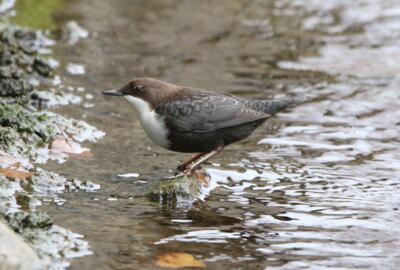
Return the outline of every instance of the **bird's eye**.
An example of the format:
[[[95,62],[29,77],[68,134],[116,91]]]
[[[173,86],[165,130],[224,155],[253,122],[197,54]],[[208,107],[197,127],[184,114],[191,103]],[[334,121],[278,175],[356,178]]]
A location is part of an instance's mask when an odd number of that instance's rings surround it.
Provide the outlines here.
[[[140,85],[136,85],[135,87],[134,85],[134,90],[138,93],[142,93],[144,89],[144,87]]]

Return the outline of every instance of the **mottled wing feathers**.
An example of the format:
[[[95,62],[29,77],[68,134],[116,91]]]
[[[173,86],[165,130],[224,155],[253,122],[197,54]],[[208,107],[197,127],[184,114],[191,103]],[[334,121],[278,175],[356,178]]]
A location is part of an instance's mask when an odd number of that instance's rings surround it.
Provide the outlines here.
[[[211,95],[208,93],[198,93],[185,96],[159,104],[156,109],[157,113],[162,113],[165,117],[166,124],[172,131],[181,132],[210,132],[221,129],[231,127],[248,123],[262,119],[266,119],[269,115],[263,112],[257,111],[247,106],[241,99],[225,95]]]

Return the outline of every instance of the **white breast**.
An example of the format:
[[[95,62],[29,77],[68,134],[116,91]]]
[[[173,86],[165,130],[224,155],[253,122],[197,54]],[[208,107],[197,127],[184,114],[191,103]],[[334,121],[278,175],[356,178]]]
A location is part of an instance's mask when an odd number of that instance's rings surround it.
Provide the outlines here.
[[[139,98],[131,96],[125,96],[128,101],[132,104],[139,115],[139,119],[143,128],[150,139],[156,144],[162,147],[167,148],[169,147],[169,142],[167,138],[168,136],[168,131],[165,126],[163,118],[156,113],[155,110],[151,110],[151,108],[147,102]]]

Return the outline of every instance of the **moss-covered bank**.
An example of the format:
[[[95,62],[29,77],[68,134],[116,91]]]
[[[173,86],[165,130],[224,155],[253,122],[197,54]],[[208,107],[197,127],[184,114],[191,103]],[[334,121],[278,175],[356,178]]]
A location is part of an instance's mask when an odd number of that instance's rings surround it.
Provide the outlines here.
[[[102,136],[102,132],[82,121],[72,119],[43,109],[47,101],[41,97],[54,82],[56,77],[55,60],[51,59],[48,55],[44,56],[41,52],[48,52],[47,45],[55,43],[46,37],[41,31],[28,29],[9,24],[1,24],[0,29],[0,218],[0,222],[6,221],[33,249],[40,261],[43,269],[61,269],[67,267],[69,258],[90,254],[88,243],[79,235],[54,224],[54,220],[45,213],[40,212],[41,200],[52,201],[60,205],[64,201],[57,195],[64,191],[80,189],[90,191],[97,190],[99,186],[89,181],[80,181],[76,179],[68,179],[56,173],[46,171],[34,165],[49,159],[63,157],[62,153],[54,154],[51,148],[52,143],[58,136],[75,143],[90,140],[94,141]],[[18,253],[20,249],[14,246],[15,252],[4,254],[0,252],[0,266],[7,261],[14,261],[8,256],[25,256]],[[0,235],[2,241],[6,237]]]

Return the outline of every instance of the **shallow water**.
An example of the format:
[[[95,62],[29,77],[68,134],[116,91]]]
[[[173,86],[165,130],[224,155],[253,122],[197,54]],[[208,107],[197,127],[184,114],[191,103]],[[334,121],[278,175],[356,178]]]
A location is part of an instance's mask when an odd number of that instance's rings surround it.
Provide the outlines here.
[[[175,251],[188,252],[205,262],[208,269],[394,269],[400,262],[400,212],[400,167],[400,96],[398,75],[400,70],[400,4],[396,1],[302,1],[112,1],[72,1],[58,17],[61,24],[75,18],[91,35],[73,46],[61,44],[55,48],[57,57],[62,60],[68,85],[85,86],[83,105],[68,106],[57,110],[77,118],[82,118],[106,132],[106,137],[91,147],[94,156],[85,160],[70,160],[63,164],[51,163],[46,167],[69,176],[93,180],[101,185],[101,190],[93,193],[64,193],[65,203],[61,206],[50,204],[43,207],[62,226],[84,235],[95,254],[72,261],[72,269],[155,269],[156,255]],[[187,156],[166,151],[152,145],[140,127],[133,110],[125,100],[105,98],[99,94],[101,90],[118,86],[132,78],[145,75],[180,84],[223,91],[252,98],[292,96],[308,96],[311,101],[280,114],[255,132],[252,138],[229,147],[208,166],[215,188],[203,201],[173,209],[150,202],[141,195],[153,181],[161,178]],[[65,68],[70,63],[84,66],[85,74],[70,75]],[[116,175],[138,172],[139,177],[121,178]]]

